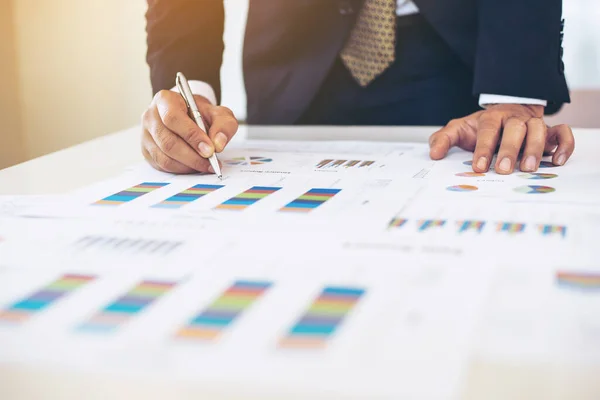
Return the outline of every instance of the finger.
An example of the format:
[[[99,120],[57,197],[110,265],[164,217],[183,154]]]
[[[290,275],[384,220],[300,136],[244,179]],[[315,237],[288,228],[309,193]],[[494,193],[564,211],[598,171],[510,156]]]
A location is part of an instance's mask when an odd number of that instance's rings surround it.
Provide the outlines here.
[[[459,138],[459,124],[456,120],[452,120],[447,125],[430,136],[429,142],[430,148],[430,157],[434,160],[439,160],[445,157],[450,149],[458,144]]]
[[[438,160],[444,158],[452,147],[458,146],[465,150],[471,151],[475,148],[476,138],[476,131],[471,127],[466,119],[451,120],[445,127],[431,135],[429,140],[430,150],[430,157],[435,160]]]
[[[194,170],[201,172],[207,172],[209,164],[208,160],[193,150],[191,146],[187,143],[178,135],[174,133],[163,124],[157,110],[151,108],[148,112],[148,115],[154,115],[154,117],[146,117],[148,120],[145,125],[155,144],[165,155]]]
[[[477,140],[473,160],[473,170],[476,172],[487,172],[488,170],[499,139],[502,122],[502,114],[493,112],[482,113],[479,119],[478,124]]]
[[[179,174],[188,174],[198,172],[193,169],[188,167],[181,163],[169,157],[162,152],[154,142],[148,131],[145,130],[142,141],[142,152],[146,160],[156,169],[165,172]]]
[[[543,155],[545,156],[552,155],[554,154],[558,145],[557,136],[557,130],[552,130],[551,131],[550,126],[546,125],[546,142],[545,142]]]
[[[564,165],[571,156],[574,150],[575,144],[574,136],[571,128],[567,125],[560,125],[549,128],[552,133],[556,134],[558,145],[557,149],[554,155],[552,160],[554,165]]]
[[[527,132],[527,126],[523,121],[517,118],[510,118],[504,125],[502,137],[495,168],[496,172],[500,174],[509,174],[513,172],[521,148]]]
[[[229,108],[220,106],[213,106],[202,102],[199,107],[202,114],[206,119],[210,126],[208,134],[214,146],[216,152],[219,153],[223,151],[225,147],[234,136],[238,129],[238,122],[233,113]]]
[[[161,120],[164,126],[184,140],[195,151],[205,158],[212,156],[214,149],[213,145],[207,135],[189,115],[185,102],[180,94],[170,91],[162,91],[157,94],[156,107]]]
[[[532,172],[537,171],[540,162],[544,152],[547,135],[547,130],[546,125],[541,118],[532,118],[527,123],[527,134],[525,146],[520,167],[521,171],[528,172]]]
[[[557,136],[555,135],[551,137],[550,134],[549,127],[547,127],[547,137],[544,149],[544,153],[542,153],[546,156],[554,154],[557,148],[558,144],[557,140]]]

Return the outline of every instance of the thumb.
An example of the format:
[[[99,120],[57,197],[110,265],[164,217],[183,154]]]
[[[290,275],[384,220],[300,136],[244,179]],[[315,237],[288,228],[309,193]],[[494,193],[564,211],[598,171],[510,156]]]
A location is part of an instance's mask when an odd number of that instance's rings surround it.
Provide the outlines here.
[[[448,151],[458,143],[458,130],[452,126],[449,125],[436,132],[431,136],[429,140],[430,152],[430,157],[434,160],[438,160],[442,159],[447,156]]]

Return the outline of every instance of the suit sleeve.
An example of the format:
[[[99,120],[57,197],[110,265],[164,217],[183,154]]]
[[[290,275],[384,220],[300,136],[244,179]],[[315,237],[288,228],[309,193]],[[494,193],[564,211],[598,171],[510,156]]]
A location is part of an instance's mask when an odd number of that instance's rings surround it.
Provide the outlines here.
[[[147,0],[148,6],[146,15],[147,47],[147,60],[150,70],[153,93],[170,89],[174,86],[176,73],[181,72],[185,74],[188,80],[195,80],[207,82],[215,91],[219,103],[221,96],[220,75],[224,46],[223,38],[224,24],[224,9],[223,0]]]
[[[546,100],[550,103],[559,104],[569,101],[569,93],[564,74],[564,65],[562,61],[562,0],[478,0],[478,35],[475,67],[474,94],[490,93],[509,96],[540,99]]]

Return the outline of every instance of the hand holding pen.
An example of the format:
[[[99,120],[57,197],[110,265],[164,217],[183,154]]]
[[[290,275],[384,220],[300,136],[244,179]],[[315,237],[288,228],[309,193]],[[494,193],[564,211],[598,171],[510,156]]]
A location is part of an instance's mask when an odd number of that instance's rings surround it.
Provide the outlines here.
[[[232,111],[227,108],[211,104],[208,99],[201,96],[191,96],[201,117],[198,121],[194,120],[193,109],[188,107],[183,95],[173,91],[164,90],[157,93],[150,106],[143,115],[142,126],[143,124],[142,152],[147,161],[153,166],[161,171],[180,174],[187,174],[199,172],[219,173],[219,163],[216,168],[211,165],[210,158],[216,163],[215,152],[220,154],[238,130],[238,123]],[[183,82],[179,77],[178,82]],[[200,120],[204,126],[200,125]]]

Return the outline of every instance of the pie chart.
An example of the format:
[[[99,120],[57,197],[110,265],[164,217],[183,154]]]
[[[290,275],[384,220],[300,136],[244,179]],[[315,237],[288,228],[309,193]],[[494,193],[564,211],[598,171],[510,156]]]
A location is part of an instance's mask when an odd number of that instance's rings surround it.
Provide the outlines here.
[[[448,191],[461,192],[470,192],[478,190],[478,187],[470,185],[457,185],[455,186],[446,187]]]
[[[555,192],[556,189],[552,187],[547,186],[529,185],[528,186],[524,186],[515,188],[514,191],[519,193],[528,194],[542,194]]]
[[[258,156],[253,156],[251,157],[238,157],[234,158],[224,161],[226,165],[235,166],[239,166],[260,165],[274,161],[270,158]]]
[[[525,179],[536,180],[541,180],[552,179],[558,177],[558,175],[557,174],[547,173],[522,173],[524,174],[519,174],[518,176]]]

